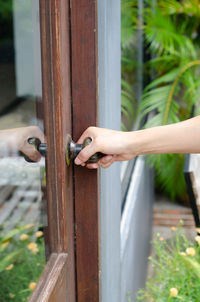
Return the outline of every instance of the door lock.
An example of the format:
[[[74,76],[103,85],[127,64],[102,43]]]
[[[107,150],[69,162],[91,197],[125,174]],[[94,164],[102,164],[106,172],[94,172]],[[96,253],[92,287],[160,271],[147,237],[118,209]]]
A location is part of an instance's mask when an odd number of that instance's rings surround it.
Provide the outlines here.
[[[83,144],[77,144],[72,140],[71,135],[67,134],[66,141],[66,162],[68,166],[69,166],[72,160],[74,160],[84,147],[85,147],[91,143],[92,139],[90,138],[89,137],[84,140]],[[41,143],[41,141],[37,138],[33,137],[28,140],[28,143],[34,146],[42,156],[46,156],[47,150],[47,144],[45,143]],[[86,163],[96,163],[106,154],[100,153],[102,152],[98,152],[96,153],[90,157]],[[30,162],[30,158],[29,160],[25,155],[25,159]]]

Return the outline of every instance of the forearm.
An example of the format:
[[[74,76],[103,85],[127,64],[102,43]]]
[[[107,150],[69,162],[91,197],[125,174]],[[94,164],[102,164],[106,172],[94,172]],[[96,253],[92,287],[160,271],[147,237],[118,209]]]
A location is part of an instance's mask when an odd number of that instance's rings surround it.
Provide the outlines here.
[[[139,155],[142,154],[150,154],[173,153],[200,153],[200,116],[178,123],[164,126],[150,128],[148,129],[136,131],[130,133],[130,138],[129,143],[132,143],[129,147],[133,152]]]

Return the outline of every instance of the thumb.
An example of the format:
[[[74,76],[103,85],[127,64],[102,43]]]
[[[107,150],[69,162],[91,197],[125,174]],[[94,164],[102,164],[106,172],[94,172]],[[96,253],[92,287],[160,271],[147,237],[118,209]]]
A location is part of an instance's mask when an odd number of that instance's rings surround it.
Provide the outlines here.
[[[78,155],[75,160],[75,164],[78,165],[80,165],[88,160],[92,155],[96,153],[96,150],[94,146],[93,142],[92,142],[84,148],[82,150]]]

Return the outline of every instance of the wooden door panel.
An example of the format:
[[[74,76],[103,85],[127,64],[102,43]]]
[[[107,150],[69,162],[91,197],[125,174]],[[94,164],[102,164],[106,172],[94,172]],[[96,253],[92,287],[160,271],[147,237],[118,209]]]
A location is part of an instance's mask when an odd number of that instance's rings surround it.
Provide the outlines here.
[[[73,134],[74,140],[77,140],[84,130],[89,126],[97,124],[97,97],[98,93],[97,80],[97,22],[97,1],[81,0],[75,0],[71,2],[71,24],[72,74],[72,99],[73,121]],[[77,302],[95,302],[99,301],[99,277],[100,273],[99,262],[99,220],[98,175],[97,171],[88,170],[82,167],[74,167],[74,185],[76,236],[76,262]]]
[[[99,302],[99,281],[100,277],[99,260],[99,219],[98,186],[98,173],[81,167],[66,167],[65,157],[66,145],[66,133],[73,134],[73,139],[77,140],[80,135],[88,126],[97,124],[97,36],[96,28],[97,24],[97,8],[96,1],[83,0],[79,1],[53,0],[40,0],[41,39],[42,57],[44,116],[45,131],[48,149],[46,158],[47,172],[48,227],[49,259],[43,274],[29,302],[58,302]]]
[[[66,143],[66,134],[71,132],[71,86],[69,30],[69,1],[63,0],[40,0],[40,7],[41,44],[42,64],[44,126],[47,144],[46,167],[46,187],[47,203],[48,225],[46,230],[48,246],[48,262],[35,290],[29,300],[32,302],[52,302],[56,301],[63,302],[75,302],[75,270],[74,247],[74,218],[73,195],[73,183],[72,166],[67,168],[65,159]]]

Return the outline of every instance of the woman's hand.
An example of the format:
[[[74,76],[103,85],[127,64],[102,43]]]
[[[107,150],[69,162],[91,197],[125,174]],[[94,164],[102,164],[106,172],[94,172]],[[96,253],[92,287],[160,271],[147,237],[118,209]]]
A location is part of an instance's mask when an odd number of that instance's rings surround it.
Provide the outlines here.
[[[0,131],[0,136],[1,144],[3,147],[5,155],[6,154],[15,154],[19,152],[19,151],[23,153],[25,155],[31,160],[35,162],[39,161],[41,158],[41,154],[37,151],[35,147],[29,144],[28,140],[33,137],[38,138],[41,142],[45,142],[44,134],[42,132],[39,127],[35,126],[31,126],[27,127],[17,128],[13,129],[3,130]]]
[[[108,167],[115,161],[119,161],[133,159],[136,155],[149,154],[180,153],[200,153],[200,116],[195,117],[178,123],[166,125],[140,130],[128,132],[124,132],[98,128],[94,127],[90,127],[83,133],[78,142],[79,143],[83,143],[84,139],[88,137],[92,138],[91,144],[84,148],[79,154],[75,161],[76,164],[83,166],[90,156],[97,152],[101,152],[107,155],[96,164],[88,164],[87,168],[97,168],[99,165],[103,167]]]
[[[106,155],[97,162],[99,163],[91,164],[87,164],[87,168],[94,169],[100,167],[107,168],[116,161],[121,161],[128,160],[133,158],[138,154],[130,153],[130,147],[129,149],[130,141],[130,136],[129,132],[124,132],[107,129],[94,127],[90,127],[82,134],[77,143],[82,144],[87,137],[90,137],[93,141],[81,151],[75,160],[75,164],[85,166],[85,162],[94,154],[98,151]]]

